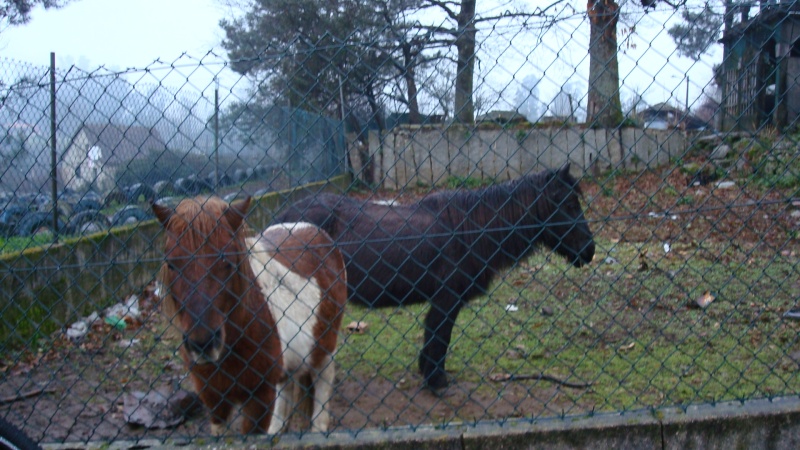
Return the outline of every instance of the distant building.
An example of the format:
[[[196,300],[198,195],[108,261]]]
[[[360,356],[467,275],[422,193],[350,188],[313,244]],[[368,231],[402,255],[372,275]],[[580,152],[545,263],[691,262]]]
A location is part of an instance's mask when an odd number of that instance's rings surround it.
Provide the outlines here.
[[[125,169],[130,162],[147,154],[152,151],[166,151],[166,145],[156,130],[139,126],[122,127],[110,124],[84,124],[70,141],[62,156],[59,166],[59,176],[65,188],[80,191],[92,189],[102,192],[112,189],[115,185],[118,172]]]
[[[522,114],[516,111],[510,110],[496,110],[483,114],[476,116],[476,123],[481,123],[494,122],[502,125],[514,123],[525,122],[527,121],[526,117]]]
[[[401,125],[407,125],[411,124],[411,115],[406,112],[402,113],[390,113],[386,118],[385,123],[387,129],[391,129]],[[429,114],[431,115],[421,114],[419,118],[420,123],[416,125],[421,125],[440,124],[445,122],[445,116],[440,114]]]
[[[760,13],[750,18],[748,5],[738,5],[738,10],[741,14],[741,22],[728,27],[721,40],[724,46],[720,85],[722,95],[720,129],[724,131],[736,130],[755,131],[769,125],[782,129],[796,124],[800,115],[800,1],[780,2],[760,2]]]
[[[657,129],[664,130],[671,129],[694,130],[702,130],[707,128],[708,124],[682,109],[672,106],[666,103],[659,103],[637,112],[637,118],[642,124],[643,128]]]

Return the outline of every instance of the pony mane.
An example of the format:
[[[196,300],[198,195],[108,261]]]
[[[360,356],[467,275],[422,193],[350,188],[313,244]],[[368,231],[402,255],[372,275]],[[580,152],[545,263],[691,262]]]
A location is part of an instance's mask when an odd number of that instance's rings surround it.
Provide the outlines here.
[[[234,232],[235,236],[243,242],[243,237],[250,233],[244,220],[239,228],[234,230],[230,225],[225,217],[225,212],[230,205],[216,196],[203,197],[199,196],[192,199],[185,200],[179,203],[169,220],[167,226],[168,230],[184,239],[188,239],[187,243],[193,248],[200,247],[217,231],[219,226],[226,226]]]

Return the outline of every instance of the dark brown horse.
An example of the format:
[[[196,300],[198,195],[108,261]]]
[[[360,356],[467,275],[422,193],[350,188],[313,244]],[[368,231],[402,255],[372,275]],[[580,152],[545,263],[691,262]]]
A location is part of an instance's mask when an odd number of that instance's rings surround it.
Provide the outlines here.
[[[357,201],[344,196],[323,194],[306,198],[291,205],[276,217],[278,221],[305,221],[313,223],[327,231],[335,240],[345,256],[351,298],[372,308],[429,301],[432,306],[426,318],[423,347],[419,360],[419,367],[427,385],[435,389],[446,387],[445,360],[455,320],[466,302],[485,292],[492,278],[500,271],[527,256],[540,245],[550,248],[578,267],[593,260],[595,245],[580,203],[580,192],[577,180],[571,176],[568,165],[556,171],[546,171],[482,189],[445,191],[432,194],[413,204],[401,205]]]
[[[247,228],[243,220],[251,199],[231,205],[215,197],[182,200],[175,210],[154,203],[153,210],[166,231],[165,264],[161,276],[170,293],[164,303],[164,310],[183,334],[181,353],[200,398],[211,412],[212,434],[223,432],[234,405],[241,404],[243,413],[242,432],[278,432],[284,429],[301,391],[290,384],[294,380],[314,394],[311,424],[314,431],[327,431],[329,421],[328,404],[331,398],[334,380],[333,356],[336,350],[337,333],[347,295],[343,257],[325,232],[310,224],[288,224],[272,226],[255,238],[247,237]]]

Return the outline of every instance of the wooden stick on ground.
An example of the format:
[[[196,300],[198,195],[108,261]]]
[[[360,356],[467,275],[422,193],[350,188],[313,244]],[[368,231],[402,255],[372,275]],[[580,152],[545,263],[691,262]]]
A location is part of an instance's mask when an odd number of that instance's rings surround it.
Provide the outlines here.
[[[530,375],[495,374],[489,376],[490,380],[497,382],[517,381],[528,380],[541,380],[553,382],[566,387],[581,389],[592,387],[592,383],[576,383],[568,382],[552,376],[541,373],[540,374]]]
[[[26,392],[4,397],[0,397],[0,405],[4,405],[37,396],[56,392],[54,389],[40,388]]]

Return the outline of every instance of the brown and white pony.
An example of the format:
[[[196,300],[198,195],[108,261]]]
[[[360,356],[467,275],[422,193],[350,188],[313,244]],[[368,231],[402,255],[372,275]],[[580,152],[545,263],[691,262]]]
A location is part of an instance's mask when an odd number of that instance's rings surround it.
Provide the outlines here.
[[[335,372],[333,358],[347,292],[343,257],[326,233],[312,224],[275,224],[256,237],[250,237],[244,220],[251,198],[230,205],[217,197],[185,199],[175,208],[154,204],[153,211],[166,230],[165,261],[161,276],[170,293],[164,303],[164,311],[183,334],[181,353],[199,396],[211,413],[212,434],[222,434],[235,404],[241,404],[243,414],[242,433],[284,431],[302,390],[292,387],[293,380],[313,394],[312,431],[327,431],[329,423],[328,405],[332,395]]]

